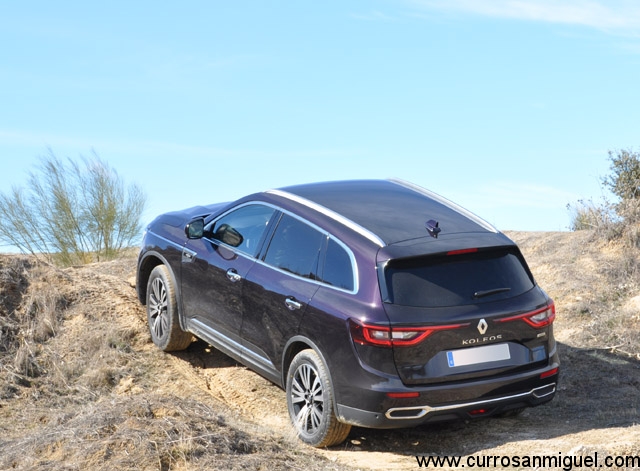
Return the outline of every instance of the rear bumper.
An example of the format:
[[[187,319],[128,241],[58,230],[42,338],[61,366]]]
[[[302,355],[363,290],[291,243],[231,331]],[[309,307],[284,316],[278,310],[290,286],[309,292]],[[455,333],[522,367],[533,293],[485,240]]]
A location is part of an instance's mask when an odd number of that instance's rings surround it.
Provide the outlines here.
[[[370,428],[405,428],[434,422],[494,416],[511,410],[537,406],[552,400],[555,395],[558,377],[557,373],[541,381],[539,371],[534,378],[529,377],[504,378],[494,384],[493,392],[474,397],[469,394],[467,399],[450,402],[433,403],[427,399],[431,396],[429,388],[412,389],[421,393],[418,398],[407,400],[395,400],[390,402],[386,395],[379,396],[381,411],[375,411],[337,404],[338,420],[358,426]],[[468,394],[479,385],[468,384],[453,386],[450,397],[454,397],[463,390]],[[485,388],[490,385],[484,383]]]
[[[433,416],[445,414],[457,411],[470,413],[469,412],[479,411],[474,415],[485,415],[490,411],[494,410],[499,407],[504,410],[504,406],[522,403],[528,405],[535,405],[534,403],[548,397],[548,401],[555,395],[556,387],[556,383],[539,387],[527,392],[510,396],[466,403],[437,406],[399,407],[391,408],[385,413],[385,417],[390,420],[409,420],[420,419],[430,414]]]

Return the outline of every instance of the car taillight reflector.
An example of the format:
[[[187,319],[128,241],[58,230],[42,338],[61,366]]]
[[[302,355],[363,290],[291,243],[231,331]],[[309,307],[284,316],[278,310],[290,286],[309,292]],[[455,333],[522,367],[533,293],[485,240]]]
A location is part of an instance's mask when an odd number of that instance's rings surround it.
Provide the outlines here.
[[[450,330],[468,326],[469,324],[459,324],[438,326],[420,327],[411,327],[393,328],[366,324],[351,318],[349,324],[351,334],[353,341],[361,345],[368,345],[388,347],[394,346],[400,347],[416,345],[425,339],[434,332],[444,330]]]
[[[535,328],[542,328],[552,324],[555,318],[555,305],[552,300],[549,305],[541,309],[535,311],[495,320],[497,323],[508,322],[521,319],[530,325]]]
[[[390,398],[396,399],[415,398],[419,397],[421,395],[417,392],[390,392],[385,394],[387,395],[386,396]]]
[[[544,379],[555,375],[558,373],[559,369],[557,367],[543,373],[540,375],[540,379]]]

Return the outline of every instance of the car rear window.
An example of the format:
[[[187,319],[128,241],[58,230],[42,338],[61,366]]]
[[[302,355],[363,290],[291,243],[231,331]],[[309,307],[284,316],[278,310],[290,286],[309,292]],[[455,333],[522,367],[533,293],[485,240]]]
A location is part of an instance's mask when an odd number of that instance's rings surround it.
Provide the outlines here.
[[[514,248],[503,249],[447,255],[418,257],[408,259],[392,260],[386,266],[384,280],[386,284],[387,301],[394,304],[418,307],[442,307],[467,305],[512,298],[533,289],[534,283],[518,250]]]

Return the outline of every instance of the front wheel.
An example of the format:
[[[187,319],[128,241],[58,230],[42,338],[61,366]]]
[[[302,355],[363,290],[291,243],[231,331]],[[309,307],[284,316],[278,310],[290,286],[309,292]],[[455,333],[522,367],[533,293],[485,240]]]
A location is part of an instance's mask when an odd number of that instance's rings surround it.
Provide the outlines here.
[[[178,310],[174,285],[167,267],[163,265],[158,265],[153,269],[148,280],[146,305],[147,309],[147,317],[151,338],[155,345],[164,351],[172,351],[183,350],[188,347],[192,340],[192,335],[182,330],[179,323]]]
[[[290,417],[299,438],[306,443],[315,447],[327,447],[342,443],[350,433],[351,425],[339,422],[334,412],[334,397],[327,369],[319,355],[312,349],[302,351],[295,356],[289,368],[286,384],[287,403]]]

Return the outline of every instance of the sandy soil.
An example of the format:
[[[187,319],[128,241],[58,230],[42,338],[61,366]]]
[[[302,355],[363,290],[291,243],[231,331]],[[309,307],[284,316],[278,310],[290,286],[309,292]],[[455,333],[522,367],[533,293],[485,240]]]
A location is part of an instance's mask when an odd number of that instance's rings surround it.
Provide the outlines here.
[[[262,462],[269,463],[265,469],[308,469],[310,463],[317,463],[317,469],[346,469],[401,470],[418,469],[416,455],[508,456],[547,455],[617,456],[629,455],[640,456],[640,363],[636,344],[624,337],[637,338],[640,319],[637,285],[629,280],[626,286],[601,289],[610,277],[602,266],[625,257],[618,249],[603,246],[596,252],[588,250],[588,235],[577,233],[510,233],[522,248],[540,285],[556,300],[558,315],[554,330],[560,343],[562,370],[560,386],[556,397],[550,404],[528,410],[514,418],[476,420],[385,431],[354,428],[344,445],[332,449],[318,450],[299,444],[293,435],[288,419],[284,391],[201,341],[195,341],[186,351],[170,354],[161,353],[149,342],[144,309],[136,300],[133,284],[135,259],[131,257],[116,262],[66,269],[60,277],[61,289],[73,293],[77,300],[66,314],[59,338],[80,336],[100,312],[106,312],[115,330],[128,332],[130,350],[111,387],[104,390],[104,401],[116,401],[118,397],[138,400],[152,393],[160,397],[198,401],[223,414],[244,433],[254,434],[261,442]],[[0,446],[24,447],[35,425],[8,426],[6,421],[19,421],[22,414],[37,407],[37,398],[33,391],[17,388],[17,392],[0,400],[0,430],[5,438],[0,440]],[[237,468],[259,469],[256,457],[238,456]],[[171,461],[158,469],[199,469],[194,463]],[[608,311],[621,333],[603,335]],[[51,463],[64,458],[64,453],[50,452]],[[12,458],[16,469],[29,469],[25,462]],[[283,450],[294,450],[287,460],[282,462]],[[273,452],[263,444],[274,442]],[[98,405],[103,399],[92,398]],[[51,415],[43,414],[51,422]]]

